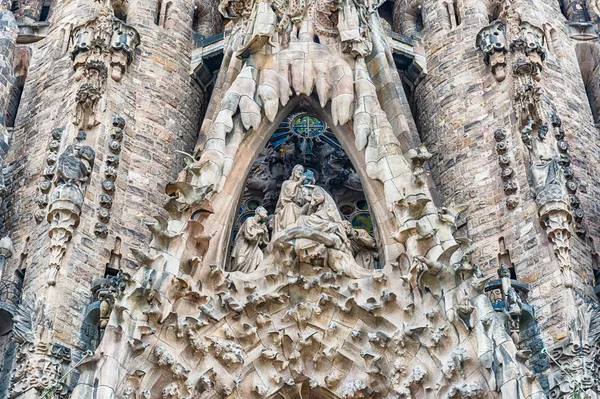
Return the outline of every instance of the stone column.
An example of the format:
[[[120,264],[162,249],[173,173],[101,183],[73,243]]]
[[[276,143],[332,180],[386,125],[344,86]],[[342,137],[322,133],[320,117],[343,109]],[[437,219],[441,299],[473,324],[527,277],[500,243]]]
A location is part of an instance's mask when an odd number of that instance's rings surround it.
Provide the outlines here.
[[[564,18],[561,14],[559,4],[544,5],[521,1],[503,2],[499,10],[511,9],[520,16],[511,32],[491,20],[503,20],[491,2],[474,0],[460,1],[456,10],[460,24],[453,28],[447,21],[449,10],[440,3],[424,1],[422,8],[423,30],[418,34],[426,50],[428,75],[415,89],[415,96],[418,124],[423,141],[430,144],[432,176],[445,204],[454,201],[470,205],[462,231],[472,239],[479,249],[474,255],[476,263],[489,271],[497,269],[498,241],[502,238],[510,250],[518,279],[531,285],[530,302],[546,321],[540,325],[544,338],[550,343],[568,325],[567,308],[564,313],[551,310],[551,303],[559,303],[568,308],[573,301],[565,301],[562,294],[567,291],[556,289],[564,284],[561,271],[573,267],[573,287],[586,291],[591,287],[591,252],[584,239],[578,238],[570,223],[571,235],[570,241],[572,260],[566,261],[565,246],[569,235],[562,226],[540,217],[540,209],[530,194],[533,189],[529,182],[530,158],[522,138],[523,125],[518,114],[519,101],[513,90],[515,82],[512,46],[519,34],[519,23],[535,24],[537,28],[558,29]],[[576,179],[596,186],[597,177],[589,175],[588,166],[582,166],[583,158],[595,165],[594,149],[584,149],[582,143],[596,143],[596,133],[591,131],[592,119],[586,107],[585,93],[572,49],[565,42],[562,31],[556,34],[557,54],[550,53],[544,43],[539,52],[530,54],[530,58],[540,57],[529,64],[542,68],[541,74],[533,73],[532,78],[546,93],[543,113],[549,127],[548,142],[558,142],[556,152],[565,166],[570,155],[572,164],[568,174],[573,173]],[[525,47],[540,30],[528,27]],[[554,215],[563,209],[540,208],[544,215]],[[588,194],[578,192],[585,212],[595,207],[585,208]],[[562,123],[548,120],[553,111],[562,118]],[[570,53],[561,60],[558,56],[559,51]],[[568,111],[570,105],[583,112]],[[576,186],[571,183],[564,193]],[[474,49],[473,44],[479,45],[481,50]]]

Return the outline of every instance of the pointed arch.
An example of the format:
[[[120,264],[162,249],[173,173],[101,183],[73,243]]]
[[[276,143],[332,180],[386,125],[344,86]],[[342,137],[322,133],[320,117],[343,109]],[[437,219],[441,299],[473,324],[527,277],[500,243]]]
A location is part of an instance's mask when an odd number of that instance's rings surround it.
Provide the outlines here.
[[[208,252],[205,258],[209,265],[224,265],[229,247],[236,210],[244,189],[244,183],[248,176],[251,166],[265,146],[273,133],[286,117],[301,105],[307,110],[313,113],[330,127],[358,173],[371,214],[375,238],[380,245],[380,256],[383,263],[395,260],[401,251],[401,246],[391,239],[391,234],[395,229],[393,216],[387,209],[384,195],[383,184],[367,177],[364,151],[358,151],[355,146],[355,139],[351,123],[341,126],[334,125],[329,104],[324,108],[320,106],[318,101],[315,97],[297,96],[289,100],[286,106],[280,109],[273,122],[263,119],[258,129],[246,132],[240,144],[234,163],[223,188],[212,200],[215,210],[204,222],[206,231],[215,233]]]

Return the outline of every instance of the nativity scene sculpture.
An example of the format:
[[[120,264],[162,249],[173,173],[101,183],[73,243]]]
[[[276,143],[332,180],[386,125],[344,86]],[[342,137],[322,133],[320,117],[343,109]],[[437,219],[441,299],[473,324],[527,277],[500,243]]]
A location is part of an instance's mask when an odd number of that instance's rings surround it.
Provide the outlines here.
[[[364,230],[355,231],[341,215],[337,205],[329,193],[321,187],[314,184],[314,174],[300,165],[295,165],[289,180],[282,184],[281,192],[273,219],[273,236],[268,249],[271,256],[264,262],[267,266],[275,263],[285,268],[291,268],[299,263],[319,267],[327,265],[334,271],[344,273],[351,277],[361,277],[370,274],[365,269],[375,269],[373,252],[377,252],[375,240]],[[232,265],[231,270],[249,273],[256,271],[263,261],[264,254],[260,248],[269,245],[269,233],[266,226],[267,212],[263,207],[257,207],[254,217],[247,218],[242,225],[235,241],[232,253]],[[361,265],[355,260],[355,256],[360,256]]]
[[[214,115],[208,115],[204,139],[177,182],[168,186],[170,220],[159,217],[147,222],[153,237],[148,247],[133,251],[140,268],[116,300],[102,340],[94,355],[79,367],[81,376],[71,398],[307,398],[317,395],[334,398],[467,398],[542,399],[545,395],[526,364],[527,353],[511,335],[507,312],[496,312],[484,289],[490,278],[469,261],[470,241],[455,238],[457,217],[466,208],[453,204],[436,207],[429,190],[424,164],[431,155],[424,147],[403,149],[376,94],[384,81],[373,78],[374,71],[389,68],[389,49],[374,4],[355,0],[260,1],[222,0],[218,9],[233,25],[226,47]],[[242,141],[256,134],[263,117],[272,122],[293,95],[316,96],[322,107],[329,107],[333,124],[353,128],[355,147],[366,167],[365,183],[382,191],[382,206],[376,215],[387,222],[376,224],[378,242],[346,224],[333,197],[299,164],[282,186],[270,232],[265,210],[258,208],[238,232],[227,269],[222,255],[207,255],[212,247],[217,254],[227,253],[224,235],[212,230],[216,220],[233,220],[215,205],[233,168]],[[381,255],[381,268],[376,268],[377,252],[384,253],[380,235],[393,235],[399,255],[392,260]]]

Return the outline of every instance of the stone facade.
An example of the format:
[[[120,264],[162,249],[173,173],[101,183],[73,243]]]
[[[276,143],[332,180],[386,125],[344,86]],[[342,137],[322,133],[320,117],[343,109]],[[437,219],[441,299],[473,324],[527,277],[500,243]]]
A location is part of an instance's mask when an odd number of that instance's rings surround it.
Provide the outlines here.
[[[165,0],[48,1],[0,0],[0,152],[2,197],[0,255],[0,398],[49,398],[543,398],[600,397],[600,261],[595,246],[600,237],[599,23],[600,5],[596,0],[397,0],[393,1]]]

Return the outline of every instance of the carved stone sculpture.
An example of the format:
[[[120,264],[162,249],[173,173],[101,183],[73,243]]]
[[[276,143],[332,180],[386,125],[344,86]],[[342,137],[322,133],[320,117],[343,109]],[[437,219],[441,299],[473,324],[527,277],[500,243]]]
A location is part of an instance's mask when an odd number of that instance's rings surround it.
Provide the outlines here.
[[[577,300],[578,311],[569,323],[569,335],[547,350],[551,362],[557,366],[549,376],[550,392],[551,397],[566,398],[575,396],[596,398],[600,395],[599,366],[596,360],[600,353],[600,330],[597,321],[600,311],[597,304],[587,302],[580,296]]]
[[[304,199],[300,190],[305,178],[304,173],[304,167],[301,165],[296,165],[293,170],[289,180],[284,181],[282,185],[281,190],[275,211],[273,232],[275,234],[291,226],[295,225],[297,219],[301,212],[301,206],[303,203]]]
[[[58,272],[69,241],[79,222],[79,217],[84,199],[84,192],[90,176],[95,158],[95,154],[91,147],[82,144],[86,137],[84,132],[80,132],[77,138],[78,143],[68,146],[58,159],[54,181],[55,188],[52,194],[48,212],[47,219],[50,225],[48,233],[51,241],[48,271],[48,285],[55,285]]]
[[[96,223],[94,232],[97,237],[102,238],[106,238],[108,234],[108,229],[107,225],[110,220],[110,211],[113,199],[115,183],[114,183],[117,178],[120,159],[121,144],[124,134],[125,121],[121,116],[114,114],[111,119],[112,123],[110,138],[107,144],[109,154],[106,157],[104,173],[105,179],[101,185],[105,193],[99,195],[99,199],[100,207],[97,211],[99,222]]]
[[[132,251],[140,266],[129,285],[116,300],[103,340],[95,354],[96,366],[84,370],[71,398],[108,397],[125,394],[151,398],[201,393],[203,397],[231,398],[251,394],[266,398],[323,395],[334,398],[447,397],[490,396],[520,399],[540,399],[544,396],[512,340],[505,313],[496,312],[483,289],[489,279],[467,259],[472,249],[454,237],[457,217],[466,208],[452,203],[438,209],[428,188],[424,164],[431,155],[423,146],[404,152],[379,98],[372,66],[384,68],[383,61],[366,60],[376,45],[386,54],[387,44],[376,10],[361,3],[314,0],[299,2],[222,0],[218,9],[232,21],[232,32],[225,49],[229,56],[219,103],[211,119],[203,149],[190,158],[180,180],[166,188],[172,197],[169,220],[159,218],[147,223],[153,238],[148,248]],[[333,197],[299,165],[282,187],[276,214],[281,214],[263,260],[252,272],[226,271],[221,264],[203,259],[208,244],[200,241],[201,222],[187,219],[190,210],[219,196],[233,167],[242,137],[256,133],[263,120],[273,122],[292,94],[316,97],[323,108],[330,107],[332,124],[354,129],[356,152],[363,155],[367,178],[381,182],[389,223],[394,226],[401,253],[396,262],[385,262],[382,269],[368,270],[358,264],[344,222]],[[114,369],[140,371],[135,378],[115,373]]]
[[[76,103],[73,123],[81,129],[91,128],[99,124],[98,111],[98,105],[104,94],[107,79],[109,72],[112,79],[117,82],[121,80],[126,68],[132,62],[135,49],[140,42],[140,37],[136,30],[122,21],[113,17],[113,10],[106,6],[101,8],[96,17],[77,26],[73,30],[73,47],[71,51],[75,73],[75,80],[80,83],[76,96]]]
[[[176,220],[162,222],[160,228],[152,224],[153,242],[150,249],[152,267],[142,266],[121,294],[117,294],[104,339],[92,360],[94,367],[81,366],[82,376],[71,397],[78,399],[114,392],[124,395],[171,397],[190,391],[226,398],[253,391],[263,397],[293,392],[325,392],[333,397],[421,397],[424,386],[430,386],[435,397],[480,397],[488,386],[504,398],[542,399],[543,393],[535,380],[531,379],[506,326],[505,314],[495,311],[483,291],[486,281],[477,268],[455,270],[448,264],[428,264],[418,270],[406,270],[406,264],[392,265],[356,276],[343,264],[354,263],[351,251],[345,253],[343,224],[331,199],[323,189],[317,186],[311,190],[311,202],[294,226],[278,233],[271,244],[274,252],[284,256],[289,245],[295,254],[286,266],[269,255],[255,273],[225,272],[217,266],[203,265],[193,279],[170,266],[163,268],[163,262],[187,262],[184,248],[178,243],[193,240],[188,227]],[[126,369],[145,370],[134,377],[119,377],[113,370],[121,365]],[[446,318],[453,313],[468,316],[469,322]],[[440,285],[446,302],[435,297]],[[482,366],[489,371],[489,376],[476,371]],[[165,234],[171,231],[173,237],[165,242]],[[418,274],[414,281],[405,275]],[[467,295],[456,302],[450,298]]]
[[[498,82],[502,82],[506,76],[506,52],[508,52],[507,44],[505,34],[505,26],[499,21],[494,21],[488,26],[484,28],[478,33],[476,43],[480,50],[484,52],[486,64],[490,65],[495,78]]]
[[[53,331],[52,324],[49,320],[46,307],[39,299],[26,298],[18,306],[14,321],[14,339],[17,345],[16,366],[8,393],[9,398],[19,397],[29,391],[36,392],[40,395],[47,390],[49,394],[60,396],[66,396],[68,391],[69,379],[61,379],[66,374],[71,358],[71,352],[69,348],[52,341]]]
[[[376,268],[377,264],[378,255],[376,242],[366,230],[362,229],[355,229],[350,222],[344,221],[343,223],[347,237],[348,237],[353,254],[357,263],[366,269],[372,270]]]
[[[501,167],[501,176],[504,183],[504,192],[509,196],[506,201],[507,208],[511,210],[516,208],[519,203],[519,198],[516,194],[518,190],[518,185],[514,171],[510,166],[511,162],[511,156],[509,152],[507,132],[503,129],[497,129],[494,133],[494,138],[496,142],[496,151],[498,154],[498,162]]]
[[[521,137],[529,151],[531,162],[529,174],[530,184],[535,195],[541,222],[546,229],[549,240],[555,245],[555,253],[559,261],[565,287],[571,287],[572,283],[569,239],[571,234],[568,226],[571,220],[571,216],[563,171],[559,165],[559,157],[553,147],[546,143],[547,125],[543,125],[538,128],[537,137],[532,135],[533,120],[531,120],[523,129]]]
[[[255,212],[254,216],[247,219],[241,226],[235,241],[232,256],[232,262],[231,271],[239,271],[247,273],[253,272],[263,262],[263,256],[262,247],[266,246],[269,242],[269,234],[266,223],[268,216],[267,210],[262,207],[258,207]]]
[[[54,177],[56,169],[56,162],[58,158],[58,153],[61,144],[61,140],[64,130],[63,128],[56,128],[51,131],[52,139],[48,147],[49,154],[46,160],[46,166],[43,172],[44,179],[38,186],[39,191],[43,200],[37,201],[38,207],[41,208],[37,210],[34,216],[37,222],[39,223],[43,221],[46,215],[46,208],[48,204],[48,194],[53,186],[52,181]]]
[[[505,56],[512,68],[514,107],[517,119],[522,127],[521,138],[529,153],[530,163],[528,179],[537,204],[540,221],[554,247],[565,286],[572,287],[570,251],[570,239],[571,233],[569,226],[573,220],[573,215],[578,214],[578,220],[575,220],[576,231],[583,236],[586,230],[581,224],[583,216],[576,195],[569,196],[569,191],[574,193],[578,185],[572,180],[572,172],[569,167],[570,159],[567,153],[568,145],[565,141],[560,119],[554,112],[549,121],[557,131],[555,144],[546,138],[549,128],[542,98],[542,89],[539,83],[546,54],[544,47],[544,30],[522,19],[514,7],[506,7],[500,15],[502,23],[498,21],[479,33],[477,44],[483,43],[485,37],[490,38],[492,26],[504,26],[503,30],[498,33],[506,32],[510,45],[509,51]],[[508,167],[511,157],[507,153],[507,143],[502,136],[507,136],[499,129],[495,135],[497,143],[496,149],[500,156],[499,161],[503,167],[504,191],[511,196],[506,204],[513,208],[518,204],[515,194],[519,185],[511,177],[515,171]],[[485,53],[488,58],[486,46],[479,46]],[[538,132],[533,133],[534,127]]]

